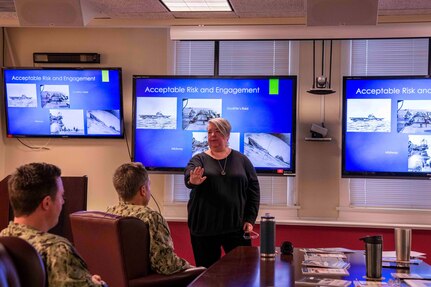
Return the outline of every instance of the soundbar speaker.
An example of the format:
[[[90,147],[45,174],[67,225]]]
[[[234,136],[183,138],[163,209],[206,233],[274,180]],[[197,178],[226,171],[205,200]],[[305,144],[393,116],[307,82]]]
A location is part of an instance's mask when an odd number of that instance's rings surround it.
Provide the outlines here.
[[[100,54],[96,53],[33,53],[33,62],[36,63],[100,63]]]

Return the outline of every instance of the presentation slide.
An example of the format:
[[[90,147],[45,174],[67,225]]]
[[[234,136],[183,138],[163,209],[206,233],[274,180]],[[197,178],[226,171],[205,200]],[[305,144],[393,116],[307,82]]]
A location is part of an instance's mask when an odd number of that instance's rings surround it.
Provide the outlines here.
[[[21,136],[50,137],[123,137],[123,132],[121,68],[93,69],[25,69],[5,68],[3,73],[7,122],[7,133],[8,137]]]
[[[345,77],[344,82],[343,128],[343,175],[361,175],[428,176],[431,172],[431,164],[430,160],[431,150],[431,79],[423,77],[373,77],[351,78]]]
[[[259,172],[290,174],[294,172],[294,151],[296,104],[296,77],[203,78],[157,77],[134,76],[134,160],[141,162],[151,170],[183,170],[192,156],[208,149],[206,128],[210,119],[221,117],[226,118],[233,125],[229,143],[230,147],[247,155]]]

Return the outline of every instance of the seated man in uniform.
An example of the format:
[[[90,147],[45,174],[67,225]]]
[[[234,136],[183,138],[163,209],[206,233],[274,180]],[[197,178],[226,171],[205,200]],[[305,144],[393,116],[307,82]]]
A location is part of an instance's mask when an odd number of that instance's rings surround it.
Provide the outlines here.
[[[147,206],[151,197],[150,182],[147,171],[141,163],[126,163],[117,168],[113,177],[113,184],[119,196],[120,201],[118,205],[108,208],[106,212],[122,216],[129,216],[136,217],[148,224],[150,236],[150,254],[151,268],[154,272],[167,275],[193,267],[185,260],[179,257],[175,254],[169,228],[167,223],[161,214],[151,209]]]
[[[14,221],[9,223],[8,227],[0,232],[0,236],[16,236],[28,241],[39,253],[44,263],[47,274],[48,286],[52,287],[71,286],[104,286],[105,284],[98,275],[90,275],[85,263],[68,240],[60,236],[48,233],[50,229],[56,225],[64,202],[64,191],[61,177],[61,170],[54,165],[45,163],[30,163],[20,167],[13,173],[8,182],[10,203],[14,212]]]

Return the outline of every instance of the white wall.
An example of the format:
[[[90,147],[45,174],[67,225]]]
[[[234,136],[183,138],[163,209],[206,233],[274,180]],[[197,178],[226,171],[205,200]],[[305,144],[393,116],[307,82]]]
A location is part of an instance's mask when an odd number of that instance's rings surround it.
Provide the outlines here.
[[[101,54],[101,65],[87,64],[88,66],[123,67],[123,101],[127,135],[131,145],[132,91],[132,74],[166,74],[167,68],[166,52],[167,48],[167,29],[158,28],[146,29],[82,29],[18,28],[7,28],[8,39],[11,49],[6,51],[5,66],[11,66],[13,60],[16,66],[33,66],[33,52],[95,52]],[[105,210],[107,206],[117,202],[117,197],[111,182],[112,175],[116,167],[125,162],[130,161],[125,140],[87,139],[23,139],[24,142],[32,146],[47,146],[49,150],[35,151],[23,146],[15,139],[6,138],[2,123],[0,146],[0,177],[2,178],[9,174],[17,167],[22,164],[36,161],[43,161],[58,165],[62,170],[63,175],[73,176],[78,175],[87,175],[89,179],[88,198],[88,209]],[[155,175],[152,179],[153,194],[159,202],[163,202],[163,176]],[[71,67],[84,65],[58,64],[56,65]]]
[[[300,76],[298,93],[297,138],[297,181],[298,197],[301,208],[298,215],[303,218],[315,218],[324,219],[335,218],[339,215],[336,210],[339,202],[339,184],[341,172],[341,102],[342,90],[340,70],[340,41],[333,41],[333,66],[331,87],[336,93],[324,96],[311,94],[306,92],[312,88],[313,69],[312,56],[313,58],[312,41],[301,41],[300,48]],[[324,120],[328,133],[327,137],[333,138],[329,141],[306,141],[305,138],[311,136],[310,129],[312,123],[320,124]],[[320,75],[321,68],[320,61],[320,56],[316,56],[316,76]],[[320,53],[319,40],[316,44],[316,55]],[[330,63],[326,62],[326,72]]]

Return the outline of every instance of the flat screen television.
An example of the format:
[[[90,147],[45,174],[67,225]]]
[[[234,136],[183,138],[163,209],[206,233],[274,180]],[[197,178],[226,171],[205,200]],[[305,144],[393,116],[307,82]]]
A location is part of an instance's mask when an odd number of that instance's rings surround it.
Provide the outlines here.
[[[122,80],[122,68],[3,68],[4,95],[6,112],[6,127],[7,137],[56,137],[123,138]]]
[[[344,77],[343,82],[342,157],[342,177],[395,177],[430,178],[431,172],[431,78],[422,76],[398,76],[396,77]]]
[[[223,117],[231,122],[232,128],[229,143],[230,147],[247,155],[259,174],[282,175],[292,175],[295,171],[295,136],[296,114],[296,76],[240,77],[133,76],[133,160],[144,164],[149,171],[169,173],[182,172],[192,156],[207,149],[207,125],[210,118]]]

